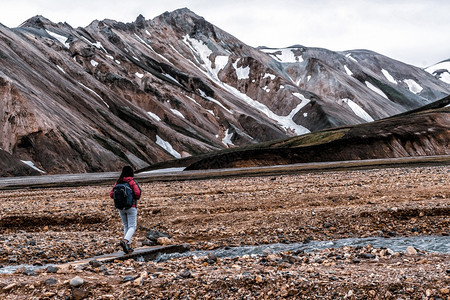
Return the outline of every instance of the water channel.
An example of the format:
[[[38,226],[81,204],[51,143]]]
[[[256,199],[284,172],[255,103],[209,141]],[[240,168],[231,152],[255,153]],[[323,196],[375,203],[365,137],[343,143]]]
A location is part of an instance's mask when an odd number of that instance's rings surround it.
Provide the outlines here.
[[[450,253],[450,236],[418,236],[414,237],[393,237],[389,238],[379,237],[355,238],[349,238],[336,240],[322,241],[311,241],[307,243],[275,244],[270,244],[254,246],[250,246],[230,247],[204,251],[190,251],[182,253],[162,254],[157,257],[156,261],[164,261],[172,258],[194,256],[204,256],[211,253],[218,257],[234,257],[246,255],[261,255],[269,250],[273,253],[292,251],[292,252],[299,251],[311,252],[315,250],[321,250],[329,248],[341,248],[345,246],[351,246],[355,247],[359,246],[364,247],[369,244],[376,248],[388,248],[396,252],[404,252],[408,246],[412,246],[417,249],[434,253]]]
[[[229,257],[231,258],[246,255],[261,255],[265,252],[269,251],[273,253],[292,251],[292,252],[299,251],[311,252],[317,250],[321,250],[329,248],[341,248],[345,246],[364,247],[369,244],[376,248],[388,248],[396,252],[404,252],[408,246],[412,246],[417,249],[433,253],[442,253],[446,254],[450,253],[450,236],[417,236],[413,237],[392,237],[388,238],[380,237],[354,238],[349,238],[336,240],[322,241],[311,241],[307,243],[275,244],[269,244],[252,246],[229,247],[210,250],[198,250],[179,253],[165,254],[161,254],[153,261],[161,262],[173,258],[197,256],[197,257],[212,254],[218,257]],[[44,268],[48,266],[17,265],[13,266],[7,266],[0,268],[0,274],[9,274],[13,273],[19,268],[23,266],[28,270],[34,270]]]

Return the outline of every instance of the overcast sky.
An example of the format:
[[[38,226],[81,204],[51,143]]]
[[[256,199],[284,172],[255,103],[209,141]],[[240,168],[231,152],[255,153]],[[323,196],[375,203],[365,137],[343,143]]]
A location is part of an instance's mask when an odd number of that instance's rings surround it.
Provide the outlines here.
[[[54,22],[67,22],[73,27],[86,26],[95,19],[101,20],[106,18],[124,22],[133,22],[140,13],[147,19],[151,19],[165,12],[186,7],[215,25],[251,46],[287,47],[297,43],[309,47],[320,47],[336,51],[358,49],[369,49],[398,60],[421,67],[425,67],[450,58],[450,1],[444,0],[240,0],[108,0],[0,0],[0,23],[10,27],[16,27],[29,18],[36,15],[42,15]]]

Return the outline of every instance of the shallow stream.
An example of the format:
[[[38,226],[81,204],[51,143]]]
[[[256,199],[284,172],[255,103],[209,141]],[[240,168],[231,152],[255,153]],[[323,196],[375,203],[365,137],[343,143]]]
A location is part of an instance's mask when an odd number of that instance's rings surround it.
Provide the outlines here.
[[[396,252],[404,252],[408,246],[428,252],[439,253],[450,253],[450,236],[419,236],[415,237],[393,237],[389,238],[379,237],[357,238],[350,238],[326,241],[311,241],[307,243],[275,244],[270,244],[254,246],[229,247],[212,250],[190,251],[182,253],[162,254],[157,257],[156,261],[164,261],[171,258],[195,256],[204,256],[210,254],[220,257],[234,257],[246,255],[261,255],[269,250],[273,253],[292,251],[301,251],[310,252],[316,250],[322,250],[328,248],[341,248],[345,246],[360,246],[364,247],[369,244],[376,248],[388,248]]]
[[[196,256],[204,256],[212,254],[218,257],[229,257],[231,258],[246,255],[261,255],[265,252],[269,251],[273,253],[292,251],[300,251],[311,252],[315,250],[321,250],[329,248],[341,248],[345,246],[351,246],[355,247],[359,246],[364,247],[369,244],[376,248],[388,248],[396,252],[404,252],[408,246],[428,252],[439,253],[450,253],[450,236],[419,236],[415,237],[393,237],[389,238],[379,237],[357,238],[350,238],[326,241],[311,241],[307,243],[275,244],[269,244],[253,246],[229,247],[202,251],[198,250],[181,253],[163,254],[159,255],[154,261],[161,262],[172,258]],[[14,266],[7,266],[0,268],[0,274],[12,274],[19,268],[23,266],[28,270],[35,270],[48,267],[46,266],[16,265]],[[144,258],[137,259],[144,261]]]

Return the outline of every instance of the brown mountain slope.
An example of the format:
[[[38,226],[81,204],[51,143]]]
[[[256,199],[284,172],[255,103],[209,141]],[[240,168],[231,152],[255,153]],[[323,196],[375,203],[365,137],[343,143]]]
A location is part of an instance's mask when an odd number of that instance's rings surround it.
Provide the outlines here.
[[[39,175],[42,173],[37,170],[31,167],[25,163],[15,158],[10,154],[0,149],[0,168],[2,176],[22,176],[35,175]]]

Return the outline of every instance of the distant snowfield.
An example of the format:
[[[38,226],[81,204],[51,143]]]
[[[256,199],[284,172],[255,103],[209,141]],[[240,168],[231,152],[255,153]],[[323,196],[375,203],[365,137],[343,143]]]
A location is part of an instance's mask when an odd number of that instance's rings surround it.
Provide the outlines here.
[[[383,91],[382,91],[378,88],[369,82],[367,80],[365,83],[368,88],[380,95],[387,99],[389,99]]]
[[[70,43],[67,43],[67,37],[57,34],[46,29],[46,32],[54,38],[56,39],[63,45],[67,48],[71,47],[70,46]]]
[[[134,34],[137,39],[153,52],[159,57],[163,59],[165,61],[171,65],[173,65],[169,60],[162,55],[157,52],[142,38],[136,34]],[[135,59],[139,61],[139,59],[135,58]],[[151,36],[150,33],[149,35]],[[148,34],[148,31],[147,32]]]
[[[63,73],[66,74],[66,73],[62,67],[58,65],[55,66]]]
[[[233,133],[229,133],[229,129],[228,128],[225,132],[225,135],[223,139],[222,138],[222,143],[227,146],[232,145],[230,146],[234,146],[234,145],[231,140],[233,136]]]
[[[177,158],[181,158],[181,157],[180,153],[175,150],[170,143],[164,140],[158,135],[156,137],[156,144],[157,144],[173,156]]]
[[[228,109],[221,103],[217,100],[211,97],[207,96],[205,92],[203,90],[199,89],[198,90],[200,94],[203,98],[212,102],[218,105],[223,108],[223,109],[231,114],[233,113]]]
[[[21,160],[21,162],[29,166],[35,170],[36,170],[41,173],[45,174],[46,172],[36,167],[32,161],[27,161]]]
[[[303,62],[303,58],[304,57],[295,55],[294,51],[292,50],[299,50],[299,48],[282,48],[278,49],[262,49],[260,50],[272,56],[279,61],[283,63],[292,63]]]
[[[179,81],[169,74],[165,73],[163,73],[161,74],[168,78],[175,82],[176,82],[181,85]]]
[[[425,69],[427,72],[433,75],[437,71],[444,71],[439,75],[439,79],[446,83],[450,84],[450,61],[445,61],[432,66]]]
[[[255,108],[266,115],[266,116],[275,121],[285,128],[286,130],[289,129],[293,130],[297,135],[305,134],[311,132],[306,128],[297,124],[292,119],[297,112],[304,106],[303,102],[299,104],[296,108],[294,108],[288,116],[280,116],[271,111],[267,106],[261,103],[250,98],[250,97],[236,89],[224,83],[223,84],[227,90],[243,100],[249,105]]]
[[[185,119],[185,116],[179,111],[175,109],[170,109],[174,114],[184,119]]]
[[[350,55],[352,54],[350,53],[349,53],[345,55],[346,57],[357,63],[358,63],[358,61]]]
[[[394,78],[387,70],[383,69],[381,71],[386,78],[387,79],[392,83],[397,84],[397,82]]]
[[[356,103],[350,99],[346,98],[345,97],[342,101],[347,104],[356,115],[364,120],[368,122],[371,122],[375,120],[361,107]]]
[[[413,80],[411,79],[404,79],[403,81],[408,85],[409,89],[411,92],[416,94],[420,93],[423,89],[420,85]]]
[[[238,80],[245,79],[249,79],[250,69],[250,67],[248,66],[244,68],[245,67],[237,67],[238,61],[239,63],[240,57],[233,65],[236,71],[236,73]],[[217,62],[217,59],[216,60]]]
[[[303,102],[287,116],[280,116],[271,111],[267,106],[257,101],[252,99],[247,95],[241,92],[237,89],[223,82],[218,78],[218,74],[221,69],[225,67],[225,57],[228,63],[228,57],[226,56],[217,56],[214,62],[215,68],[212,67],[212,63],[210,59],[212,52],[204,42],[192,38],[187,35],[183,37],[183,42],[189,47],[196,58],[198,63],[202,65],[206,70],[198,69],[210,78],[215,82],[237,97],[266,115],[266,116],[280,124],[283,128],[292,130],[298,135],[311,132],[306,128],[297,124],[292,120],[293,116],[304,106]],[[222,106],[222,104],[216,100],[206,96],[204,92],[200,90],[201,96]],[[291,52],[294,57],[294,54],[289,47],[287,50]],[[270,51],[274,51],[272,48]]]
[[[277,77],[275,75],[268,73],[266,73],[263,78],[263,79],[267,78],[271,78],[269,79],[273,80]]]
[[[148,113],[150,117],[159,122],[160,121],[162,120],[155,114],[149,111],[146,113]]]
[[[96,61],[92,59],[90,62],[93,67],[97,67],[99,63]]]
[[[352,77],[353,73],[347,66],[348,65],[344,65],[344,68],[346,72],[350,77],[351,75]]]
[[[99,98],[104,103],[107,108],[109,108],[109,106],[103,99],[100,95],[93,90],[83,84],[79,82],[78,81],[79,86],[80,84],[81,86],[89,91]]]

